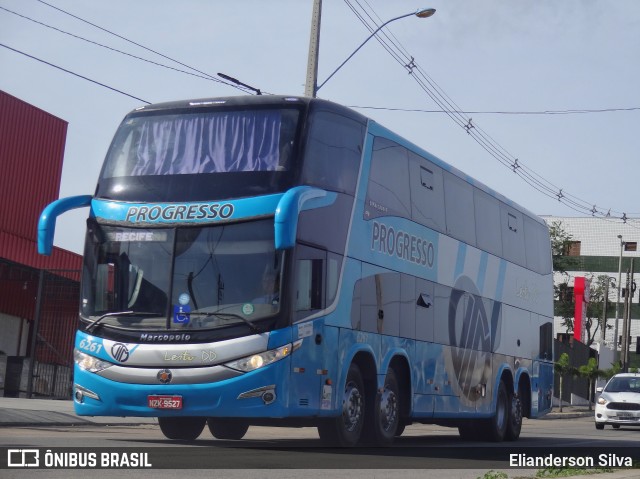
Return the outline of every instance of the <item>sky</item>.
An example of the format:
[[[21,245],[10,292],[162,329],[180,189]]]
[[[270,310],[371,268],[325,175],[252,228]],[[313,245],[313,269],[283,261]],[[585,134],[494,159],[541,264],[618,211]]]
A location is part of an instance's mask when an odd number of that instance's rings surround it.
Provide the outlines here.
[[[640,201],[637,191],[640,170],[640,0],[323,0],[317,83],[325,80],[370,34],[354,12],[371,15],[379,24],[424,7],[436,8],[436,14],[423,20],[412,16],[393,21],[384,30],[402,50],[417,66],[412,74],[372,38],[319,91],[317,96],[354,108],[538,215],[586,216],[591,204],[600,217],[611,211],[607,221],[618,221],[625,212],[631,225],[640,226]],[[145,103],[247,94],[222,83],[195,76],[185,64],[211,76],[221,72],[271,94],[304,95],[313,0],[46,0],[50,5],[96,25],[92,26],[37,0],[0,0],[0,71],[0,89],[69,123],[59,197],[93,194],[101,165],[115,130],[125,114]],[[87,209],[67,213],[58,219],[55,245],[81,254]],[[469,113],[446,114],[424,89],[426,85],[450,103],[445,108]],[[16,52],[6,46],[110,87],[106,88]],[[95,27],[99,26],[163,55],[159,56]],[[131,55],[172,67],[162,67]],[[586,113],[548,113],[590,110]],[[105,45],[108,49],[76,37]]]

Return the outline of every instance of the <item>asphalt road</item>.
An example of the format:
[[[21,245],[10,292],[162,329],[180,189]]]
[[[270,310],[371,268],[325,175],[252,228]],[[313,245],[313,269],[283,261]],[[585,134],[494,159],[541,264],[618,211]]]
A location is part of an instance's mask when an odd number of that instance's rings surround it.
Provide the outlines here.
[[[272,478],[285,479],[289,477],[330,478],[334,477],[367,478],[415,478],[476,479],[491,470],[504,470],[512,477],[532,476],[537,468],[509,468],[509,454],[516,453],[532,456],[555,455],[579,455],[597,458],[602,454],[624,455],[626,451],[638,451],[640,443],[640,428],[596,430],[590,417],[568,419],[525,421],[520,440],[514,443],[487,444],[461,441],[456,430],[427,425],[408,426],[404,435],[388,448],[359,447],[350,449],[335,449],[322,447],[314,428],[291,429],[253,426],[242,441],[215,441],[206,428],[198,440],[191,442],[167,441],[155,424],[106,426],[12,427],[0,428],[0,448],[31,448],[67,452],[86,451],[147,454],[153,469],[136,469],[136,478],[214,477],[219,478]],[[2,478],[53,477],[125,477],[126,469],[60,470],[35,470],[5,469],[0,471]]]

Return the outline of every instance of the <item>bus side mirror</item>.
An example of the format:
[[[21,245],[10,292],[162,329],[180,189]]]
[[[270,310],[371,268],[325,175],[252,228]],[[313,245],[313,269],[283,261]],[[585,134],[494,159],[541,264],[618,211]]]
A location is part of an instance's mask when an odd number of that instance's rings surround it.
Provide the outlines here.
[[[55,227],[57,217],[70,210],[90,206],[92,198],[90,195],[77,196],[60,199],[49,204],[42,212],[38,224],[38,253],[44,255],[49,256],[52,250]]]
[[[318,188],[307,186],[299,186],[288,190],[281,198],[276,209],[274,226],[275,230],[275,249],[280,250],[292,248],[295,244],[297,229],[299,215],[301,211],[328,206],[335,201],[337,194],[332,192],[328,192]]]

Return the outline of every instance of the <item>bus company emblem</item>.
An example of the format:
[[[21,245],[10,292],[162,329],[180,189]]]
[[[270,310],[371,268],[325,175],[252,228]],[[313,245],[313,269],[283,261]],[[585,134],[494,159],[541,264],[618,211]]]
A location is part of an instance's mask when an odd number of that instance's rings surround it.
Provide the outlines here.
[[[197,203],[195,204],[178,204],[143,206],[131,206],[127,209],[125,221],[135,223],[144,223],[167,222],[221,220],[229,219],[234,214],[234,205],[230,203]]]
[[[126,362],[129,358],[130,354],[129,350],[125,344],[121,343],[115,343],[111,349],[111,353],[114,359],[122,363]]]
[[[475,403],[481,396],[481,385],[486,385],[490,377],[492,342],[492,336],[496,331],[499,314],[500,304],[495,302],[490,321],[486,310],[485,304],[472,280],[465,276],[461,276],[457,281],[449,299],[449,337],[451,349],[453,368],[460,388],[465,397]]]
[[[173,334],[168,334],[164,333],[158,334],[142,333],[139,338],[141,342],[188,342],[191,338],[190,334],[181,333]]]
[[[161,384],[167,384],[171,382],[172,378],[172,372],[168,369],[162,369],[164,370],[160,370],[157,374],[157,378]]]

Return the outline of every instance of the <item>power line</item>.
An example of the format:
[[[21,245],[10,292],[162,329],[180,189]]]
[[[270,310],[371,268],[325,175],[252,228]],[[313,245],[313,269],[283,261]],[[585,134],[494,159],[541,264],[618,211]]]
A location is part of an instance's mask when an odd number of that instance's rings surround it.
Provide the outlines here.
[[[48,28],[71,37],[112,51],[124,55],[158,66],[196,77],[213,81],[220,83],[226,84],[226,83],[216,78],[211,78],[211,77],[190,72],[166,65],[131,54],[86,38],[80,36],[61,29],[16,12],[2,6],[0,6],[0,9],[46,28]]]
[[[166,55],[134,41],[80,17],[60,8],[50,4],[42,0],[36,0],[36,1],[73,18],[125,41],[138,47],[150,52],[200,74],[212,80],[226,85],[246,93],[247,91],[237,85],[219,80],[213,75],[209,74]]]
[[[497,110],[493,111],[484,110],[472,111],[467,110],[463,111],[444,111],[440,109],[436,110],[419,109],[411,108],[378,107],[374,106],[359,106],[355,105],[349,107],[353,108],[377,110],[406,112],[427,113],[456,113],[468,115],[469,114],[485,114],[508,115],[560,115],[583,114],[618,112],[640,111],[640,107],[618,108],[588,109],[547,110],[539,111],[501,111]]]
[[[465,130],[467,134],[492,156],[504,166],[510,169],[533,188],[546,196],[556,199],[571,209],[582,214],[596,216],[606,219],[612,219],[611,212],[626,224],[632,219],[631,214],[610,210],[606,211],[589,202],[567,193],[563,189],[556,186],[545,178],[529,168],[499,144],[467,116],[465,110],[459,107],[429,75],[417,64],[415,60],[400,43],[396,38],[390,36],[383,30],[381,34],[386,39],[375,37],[398,63],[405,68],[420,87],[451,120]],[[356,15],[366,28],[373,32],[378,28],[377,23],[361,4],[359,0],[352,0],[363,10],[364,14],[356,11],[350,0],[344,0],[347,5]],[[364,18],[365,14],[372,21],[372,25]],[[368,8],[373,11],[372,7],[367,3]],[[373,12],[379,20],[381,18]]]
[[[442,109],[435,110],[370,106],[350,105],[351,108],[387,111],[415,112],[420,113],[453,113],[466,115],[471,114],[521,115],[559,115],[638,111],[640,107],[618,108],[586,109],[549,110],[535,111],[502,111],[498,110],[492,111],[460,111],[452,110],[446,111]],[[187,71],[138,56],[83,37],[9,9],[0,5],[0,9],[34,23],[96,46],[148,63],[177,72],[230,86],[235,86],[205,73],[200,74]],[[387,42],[383,42],[385,49],[397,59],[400,59],[389,46]],[[361,21],[364,21],[362,15],[347,2],[348,5]],[[393,34],[382,31],[381,34],[388,37],[397,40]],[[65,11],[40,0],[36,0],[63,12]],[[74,15],[64,12],[73,17],[85,21]],[[133,45],[144,47],[133,41]],[[165,56],[172,61],[179,63],[178,61]],[[116,34],[112,34],[123,39],[130,41]],[[164,56],[153,50],[147,49],[152,52]],[[250,91],[246,89],[240,90],[246,93]],[[86,22],[101,29],[93,23]],[[371,32],[374,28],[368,27]],[[186,66],[196,71],[192,67]]]
[[[16,49],[4,44],[0,43],[0,46],[17,53],[62,71],[98,85],[131,98],[145,103],[150,104],[148,101],[127,93],[123,91],[89,78],[51,63]]]

